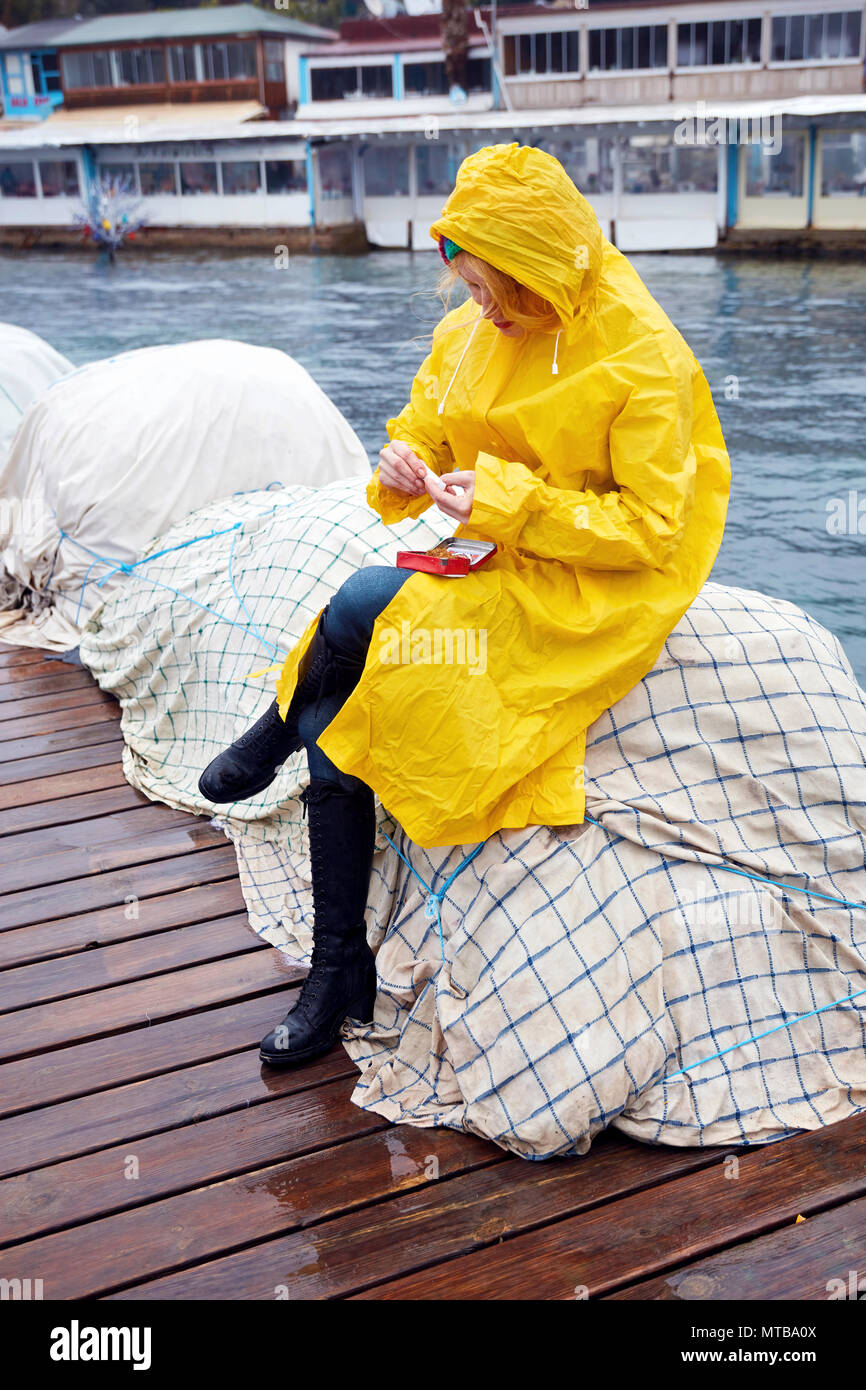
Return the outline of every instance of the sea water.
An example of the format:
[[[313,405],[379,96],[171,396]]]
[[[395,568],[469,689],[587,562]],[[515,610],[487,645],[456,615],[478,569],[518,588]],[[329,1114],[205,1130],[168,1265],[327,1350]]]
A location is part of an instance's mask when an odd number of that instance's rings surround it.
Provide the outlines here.
[[[712,578],[790,599],[838,635],[862,685],[866,683],[866,270],[856,263],[719,256],[641,255],[631,258],[639,272],[693,349],[710,383],[732,460],[733,486],[726,533]],[[402,408],[442,307],[432,290],[441,264],[435,253],[374,252],[362,257],[188,254],[121,254],[114,268],[83,254],[33,253],[0,256],[0,317],[39,334],[78,365],[136,347],[198,338],[225,337],[281,348],[301,362],[354,426],[374,462],[386,437],[383,422]]]

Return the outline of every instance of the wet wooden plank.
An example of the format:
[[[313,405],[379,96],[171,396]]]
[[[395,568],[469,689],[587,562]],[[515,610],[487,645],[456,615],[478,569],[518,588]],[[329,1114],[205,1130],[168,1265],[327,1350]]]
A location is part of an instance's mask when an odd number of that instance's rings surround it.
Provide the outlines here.
[[[112,701],[106,700],[56,712],[52,714],[37,714],[3,721],[0,725],[0,745],[5,745],[11,741],[54,732],[76,729],[107,723],[116,724],[120,717],[119,707]]]
[[[0,897],[0,930],[62,918],[77,913],[93,911],[104,907],[122,905],[128,900],[140,902],[149,896],[214,881],[238,873],[234,846],[225,842],[221,845],[188,850],[186,854],[76,880],[67,885],[54,884],[32,890],[10,893]]]
[[[30,806],[59,799],[72,795],[82,795],[89,791],[128,785],[124,776],[119,749],[115,759],[103,766],[43,777],[36,781],[29,781],[0,788],[0,810]]]
[[[0,727],[7,721],[17,721],[24,717],[61,712],[74,708],[104,706],[108,705],[117,708],[117,703],[112,697],[100,691],[92,682],[89,686],[84,685],[68,690],[61,690],[50,696],[20,697],[14,701],[4,703],[0,702]]]
[[[194,825],[210,825],[209,817],[197,817],[139,796],[131,800],[130,809],[120,813],[96,814],[90,817],[76,816],[50,827],[27,830],[5,839],[0,838],[0,866],[9,865],[21,860],[46,857],[74,849],[86,854],[116,845],[121,845],[143,834],[169,828]]]
[[[132,1028],[141,1030],[149,1027],[156,1020],[177,1016],[213,1004],[267,990],[298,980],[305,972],[282,961],[274,951],[254,951],[228,960],[190,967],[149,979],[97,990],[53,1003],[50,1009],[36,1006],[0,1016],[0,1058],[11,1060],[35,1052],[60,1048],[99,1035]],[[139,1038],[139,1046],[147,1047],[144,1033]]]
[[[90,913],[79,914],[33,926],[29,925],[0,933],[0,969],[64,955],[178,927],[245,911],[245,904],[237,877],[229,877],[217,882],[143,899],[134,904],[121,903]]]
[[[91,819],[110,813],[120,812],[156,804],[122,779],[121,784],[98,790],[17,807],[0,810],[0,837],[52,826],[65,826],[74,821]]]
[[[858,1273],[860,1281],[859,1298],[866,1294],[866,1199],[862,1198],[787,1226],[772,1234],[751,1240],[658,1278],[637,1283],[608,1296],[610,1300],[694,1301],[773,1300],[819,1301],[848,1299],[857,1294]]]
[[[284,1162],[224,1181],[203,1191],[190,1191],[163,1201],[24,1244],[4,1252],[4,1260],[23,1270],[42,1268],[46,1298],[94,1297],[126,1283],[194,1262],[292,1227],[303,1230],[314,1223],[395,1194],[429,1189],[434,1162],[441,1183],[455,1174],[502,1162],[494,1147],[465,1135],[442,1131],[380,1132],[384,1122],[328,1095],[329,1087],[284,1101],[287,1122],[282,1138]],[[330,1136],[344,1142],[291,1159],[297,1149],[309,1150]],[[235,1142],[239,1117],[231,1116],[227,1141]],[[321,1115],[326,1099],[329,1113]]]
[[[4,1213],[4,1240],[28,1238],[41,1230],[77,1222],[140,1203],[143,1189],[124,1182],[113,1149],[140,1143],[148,1137],[178,1131],[176,1142],[167,1137],[137,1154],[148,1161],[147,1182],[142,1194],[148,1198],[164,1196],[178,1187],[172,1160],[163,1173],[149,1165],[181,1150],[194,1137],[184,1129],[219,1116],[286,1097],[339,1079],[354,1084],[359,1074],[341,1045],[304,1067],[281,1069],[263,1068],[254,1045],[243,1051],[0,1121],[0,1200]],[[200,1181],[210,1181],[234,1170],[231,1152],[211,1154],[201,1149]],[[280,1121],[284,1142],[291,1140],[291,1126],[283,1108]],[[285,1149],[274,1156],[287,1157]]]
[[[139,1298],[273,1299],[275,1286],[287,1286],[293,1299],[341,1298],[434,1261],[448,1261],[481,1244],[496,1242],[511,1233],[534,1229],[601,1201],[608,1207],[621,1191],[634,1188],[636,1146],[611,1136],[586,1158],[539,1165],[509,1156],[489,1167],[440,1182],[435,1180],[416,1191],[254,1247],[153,1281],[139,1282],[118,1297]],[[646,1150],[642,1155],[640,1183],[648,1170],[658,1177],[678,1174],[714,1161],[708,1151]],[[524,1297],[531,1297],[530,1286],[524,1284]]]
[[[144,979],[162,972],[242,954],[249,951],[270,949],[249,928],[246,912],[149,936],[141,936],[128,941],[5,971],[0,978],[0,1007],[3,1013],[94,991],[107,986]]]
[[[86,669],[66,666],[62,663],[57,663],[57,670],[52,669],[48,674],[39,676],[30,676],[29,672],[24,672],[24,678],[0,686],[0,703],[8,703],[23,698],[31,698],[41,696],[50,696],[94,686],[93,678]]]
[[[122,832],[117,838],[107,835],[104,845],[100,839],[98,822],[95,831],[92,822],[82,822],[69,827],[66,833],[74,842],[74,831],[81,831],[81,845],[67,849],[56,848],[40,855],[10,858],[17,843],[8,840],[0,846],[3,857],[0,875],[4,895],[59,884],[68,889],[77,880],[123,868],[158,863],[165,859],[211,847],[225,846],[225,835],[206,820],[189,815],[181,822],[127,834]]]
[[[61,661],[46,655],[37,656],[37,659],[29,662],[6,663],[0,664],[0,688],[17,686],[26,681],[45,677],[50,678],[60,674],[67,675],[72,672],[87,675],[92,682],[92,677],[87,669],[74,663]]]
[[[0,1114],[11,1115],[200,1063],[204,1058],[215,1059],[247,1048],[257,1048],[261,1039],[284,1015],[296,999],[296,988],[281,986],[252,996],[197,1009],[199,1011],[124,1032],[115,1033],[0,1065]]]
[[[692,1174],[659,1188],[620,1198],[613,1206],[600,1208],[467,1255],[458,1260],[382,1284],[374,1293],[377,1299],[503,1299],[572,1300],[579,1286],[595,1297],[719,1249],[724,1245],[750,1240],[831,1205],[847,1202],[866,1192],[863,1158],[866,1117],[856,1116],[829,1128],[740,1153],[738,1178],[726,1178],[724,1165],[709,1173]]]
[[[21,665],[43,661],[46,656],[46,649],[11,644],[0,638],[0,666],[4,667]]]
[[[0,764],[0,787],[13,786],[22,791],[22,784],[37,779],[94,768],[107,764],[119,765],[121,760],[123,740],[118,728],[106,725],[101,727],[103,736],[96,745],[47,754],[43,756],[25,757]]]
[[[58,729],[48,732],[25,735],[16,731],[17,736],[0,740],[0,765],[26,759],[43,758],[50,755],[64,753],[72,749],[89,747],[111,741],[116,742],[119,735],[117,719],[104,718],[100,722],[67,729]],[[24,723],[29,721],[13,721],[13,723]]]

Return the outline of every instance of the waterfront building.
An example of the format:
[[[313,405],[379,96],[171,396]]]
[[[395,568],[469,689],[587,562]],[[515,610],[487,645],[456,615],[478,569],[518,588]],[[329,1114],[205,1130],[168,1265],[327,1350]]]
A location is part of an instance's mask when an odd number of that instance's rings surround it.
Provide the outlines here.
[[[354,227],[376,246],[432,250],[428,229],[450,190],[461,158],[486,143],[516,139],[554,152],[593,204],[607,234],[625,251],[772,244],[862,245],[866,236],[866,112],[863,5],[807,0],[591,0],[587,8],[540,4],[499,7],[495,30],[489,7],[471,11],[466,90],[448,93],[437,14],[350,20],[334,31],[307,31],[278,14],[237,6],[29,26],[0,35],[0,73],[8,117],[0,129],[0,234],[40,236],[71,223],[71,210],[98,176],[123,174],[141,200],[152,238],[162,229],[281,229],[301,236]],[[49,100],[28,108],[11,106],[10,59],[27,54],[28,96],[56,81]]]

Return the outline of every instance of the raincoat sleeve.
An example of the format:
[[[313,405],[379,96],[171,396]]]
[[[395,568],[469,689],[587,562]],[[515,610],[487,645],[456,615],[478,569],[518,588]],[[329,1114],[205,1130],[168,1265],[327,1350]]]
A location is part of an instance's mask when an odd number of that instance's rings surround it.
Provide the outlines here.
[[[693,501],[697,457],[691,441],[693,408],[691,371],[685,359],[669,363],[642,343],[637,346],[641,365],[628,374],[633,377],[625,402],[609,427],[607,442],[615,487],[609,491],[571,490],[549,486],[524,464],[479,452],[475,466],[475,494],[468,526],[472,532],[537,556],[597,569],[624,570],[661,567],[677,546]],[[575,437],[574,474],[581,474],[580,441]],[[557,449],[568,448],[568,440],[559,437]],[[544,439],[536,451],[544,458]]]
[[[445,437],[443,424],[438,414],[439,382],[441,367],[441,336],[435,333],[432,350],[417,372],[411,389],[410,400],[400,413],[386,422],[386,430],[390,441],[401,441],[409,445],[418,456],[439,474],[452,471],[455,466],[454,456]],[[429,494],[413,497],[388,487],[381,482],[378,467],[367,487],[367,499],[371,507],[378,512],[385,524],[420,515],[433,504]]]

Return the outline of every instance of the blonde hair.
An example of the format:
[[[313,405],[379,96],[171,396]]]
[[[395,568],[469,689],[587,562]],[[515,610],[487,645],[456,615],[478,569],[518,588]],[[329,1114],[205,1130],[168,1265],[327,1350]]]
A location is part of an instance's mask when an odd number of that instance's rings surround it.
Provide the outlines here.
[[[450,306],[450,297],[455,287],[462,279],[461,271],[470,270],[485,284],[503,318],[522,328],[525,333],[553,331],[561,327],[559,318],[550,302],[509,275],[500,271],[482,259],[465,251],[460,251],[442,272],[436,288],[447,310]]]

